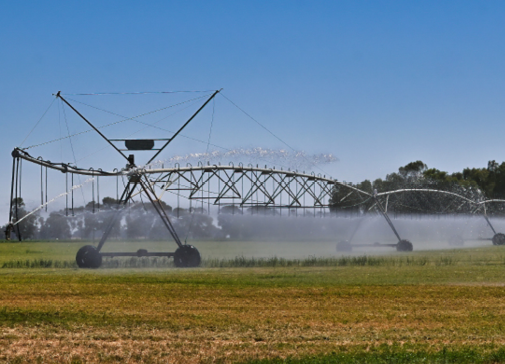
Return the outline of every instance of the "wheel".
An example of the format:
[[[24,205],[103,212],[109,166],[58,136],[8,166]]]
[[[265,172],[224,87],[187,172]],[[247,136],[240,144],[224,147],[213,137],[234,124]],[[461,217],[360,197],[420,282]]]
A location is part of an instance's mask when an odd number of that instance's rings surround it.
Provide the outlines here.
[[[464,240],[461,236],[457,235],[452,235],[448,240],[449,245],[452,246],[464,246]]]
[[[83,268],[99,268],[102,263],[102,257],[95,247],[91,245],[86,245],[79,249],[76,255],[76,260],[78,267]]]
[[[396,246],[397,251],[403,252],[412,251],[413,251],[413,244],[409,241],[404,239],[399,241]]]
[[[174,258],[174,263],[176,267],[198,267],[201,262],[201,257],[199,252],[194,246],[190,245],[182,245],[175,251]]]
[[[498,233],[493,236],[492,241],[493,245],[505,245],[505,234],[502,233]]]
[[[337,252],[351,252],[352,250],[352,245],[350,242],[346,241],[341,241],[337,243],[336,248]]]

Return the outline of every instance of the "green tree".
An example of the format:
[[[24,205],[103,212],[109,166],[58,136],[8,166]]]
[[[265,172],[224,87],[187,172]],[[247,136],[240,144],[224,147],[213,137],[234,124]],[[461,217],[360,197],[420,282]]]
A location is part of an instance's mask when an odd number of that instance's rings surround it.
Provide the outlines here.
[[[340,212],[355,213],[363,212],[367,210],[372,202],[369,196],[354,189],[353,187],[357,188],[369,193],[373,192],[371,181],[366,180],[354,186],[352,183],[345,183],[341,184],[337,183],[333,184],[332,194],[329,201],[330,211],[334,213]]]
[[[72,234],[70,228],[69,219],[65,215],[60,212],[51,212],[49,216],[41,227],[40,232],[41,238],[46,239],[70,239]]]
[[[25,209],[25,204],[22,198],[15,198],[12,202],[12,222],[15,226],[8,227],[8,225],[4,226],[4,230],[7,236],[7,231],[9,228],[18,240],[19,236],[23,239],[31,239],[35,238],[38,233],[39,229],[38,220],[38,212],[32,214],[28,216],[29,212]],[[21,221],[16,225],[16,221]],[[15,237],[11,237],[11,239]]]
[[[498,196],[505,193],[505,164],[499,165],[492,160],[488,165],[488,169],[466,169],[462,172],[450,174],[434,168],[430,168],[423,162],[419,160],[399,168],[397,172],[386,175],[385,179],[377,179],[372,183],[366,180],[354,186],[369,193],[372,189],[382,192],[404,190],[404,192],[392,194],[387,197],[383,196],[378,199],[385,207],[387,198],[388,210],[398,213],[424,213],[459,212],[471,210],[470,204],[464,205],[461,199],[455,196],[419,191],[407,191],[411,190],[422,190],[429,189],[450,191],[476,201],[483,200],[483,191],[489,196]],[[352,193],[344,186],[335,185],[330,201],[330,210],[335,211],[344,210],[351,211],[357,207],[353,208],[350,202],[357,203],[356,193]],[[368,211],[372,206],[368,201],[358,206],[364,211]],[[503,191],[497,188],[503,185]]]
[[[423,172],[427,171],[428,166],[424,163],[422,161],[418,160],[419,161],[412,162],[404,166],[399,168],[399,172],[398,172],[403,178],[408,180],[410,179],[417,180],[423,177]]]

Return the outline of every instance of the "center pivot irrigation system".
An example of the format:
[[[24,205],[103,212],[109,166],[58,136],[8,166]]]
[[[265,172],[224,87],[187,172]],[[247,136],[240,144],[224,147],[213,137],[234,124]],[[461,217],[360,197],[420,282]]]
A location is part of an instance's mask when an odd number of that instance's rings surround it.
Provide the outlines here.
[[[176,267],[195,267],[200,265],[200,253],[194,246],[182,242],[161,199],[166,192],[181,196],[196,204],[200,203],[203,211],[204,205],[215,206],[244,214],[244,207],[252,213],[269,210],[282,215],[298,215],[300,210],[304,215],[323,216],[335,204],[346,209],[377,212],[384,218],[398,240],[396,244],[352,244],[352,240],[364,217],[357,224],[349,240],[338,242],[337,251],[351,251],[353,247],[392,247],[399,251],[413,251],[413,243],[401,237],[388,213],[388,207],[407,203],[400,197],[417,195],[416,202],[426,194],[451,198],[450,202],[440,199],[442,205],[434,207],[444,211],[477,213],[481,212],[494,235],[491,239],[494,245],[505,245],[505,235],[496,232],[486,213],[486,203],[505,202],[501,200],[478,201],[453,192],[426,188],[420,189],[402,189],[378,193],[375,189],[371,194],[344,182],[310,173],[240,164],[227,166],[204,164],[182,167],[178,164],[173,168],[155,167],[157,162],[153,162],[158,156],[208,104],[222,90],[216,90],[207,96],[203,103],[169,139],[109,139],[59,92],[54,96],[59,99],[127,161],[126,167],[119,170],[107,171],[79,168],[73,164],[51,162],[40,157],[34,158],[24,148],[15,148],[12,153],[13,161],[9,223],[5,231],[6,239],[10,240],[12,231],[21,240],[19,224],[25,218],[47,204],[47,168],[72,176],[72,192],[83,185],[73,186],[73,175],[88,176],[91,180],[106,177],[126,178],[124,189],[117,199],[117,208],[107,224],[97,246],[87,245],[79,249],[76,256],[77,265],[82,268],[97,268],[101,266],[103,257],[173,257]],[[133,252],[102,252],[103,247],[125,208],[133,197],[140,194],[145,195],[177,245],[175,252],[150,252],[143,248]],[[42,186],[42,168],[46,168],[46,203],[19,219],[17,201],[21,194],[21,159],[41,166],[41,190]],[[155,152],[143,168],[135,165],[134,153],[139,151]],[[335,200],[335,192],[338,188],[345,192],[339,200]],[[452,238],[454,244],[461,244],[462,237]],[[124,142],[126,150],[118,148],[116,142]],[[429,204],[433,201],[425,195],[424,202]],[[154,146],[161,142],[160,148]]]
[[[155,139],[109,139],[101,132],[58,92],[55,96],[60,99],[105,140],[127,161],[126,168],[119,172],[107,172],[91,170],[84,170],[62,163],[57,164],[31,157],[25,152],[17,148],[12,153],[14,159],[12,179],[10,215],[9,219],[10,223],[6,231],[6,238],[10,239],[10,233],[14,228],[12,215],[16,213],[18,207],[11,204],[18,197],[14,195],[14,188],[18,192],[19,174],[19,162],[20,158],[51,168],[58,169],[64,173],[69,173],[93,176],[103,176],[126,175],[128,180],[122,193],[117,203],[119,207],[105,229],[97,247],[90,245],[83,246],[77,253],[76,260],[79,267],[84,268],[100,268],[103,256],[144,256],[173,257],[176,267],[195,267],[200,265],[201,258],[199,252],[193,245],[183,244],[174,228],[170,219],[146,174],[135,165],[134,154],[125,155],[124,151],[139,151],[154,150],[155,152],[147,164],[151,163],[180,133],[221,90],[216,90],[200,107],[178,130],[170,139],[156,139],[165,143],[161,147],[153,150]],[[146,196],[158,214],[166,228],[174,240],[178,247],[175,252],[149,252],[144,249],[140,249],[136,252],[116,252],[112,253],[100,252],[103,247],[122,211],[137,189]],[[119,149],[112,141],[125,141],[126,150]],[[19,229],[17,235],[20,239]]]

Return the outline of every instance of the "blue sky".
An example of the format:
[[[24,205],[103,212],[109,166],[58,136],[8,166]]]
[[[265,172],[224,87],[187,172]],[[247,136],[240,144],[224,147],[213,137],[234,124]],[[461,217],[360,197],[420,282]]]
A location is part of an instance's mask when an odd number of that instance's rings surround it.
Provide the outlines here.
[[[20,144],[51,102],[53,93],[61,89],[64,93],[225,89],[223,93],[295,149],[311,153],[333,153],[340,161],[322,168],[337,179],[351,181],[382,177],[411,161],[421,159],[430,166],[452,172],[468,167],[484,167],[491,158],[502,162],[505,107],[503,100],[505,81],[504,59],[505,3],[497,1],[374,1],[129,1],[4,2],[0,14],[0,115],[3,134],[0,155],[5,170],[0,181],[2,206],[7,211],[10,184],[11,150]],[[225,99],[216,99],[214,142],[229,148],[287,148],[283,144],[250,121],[233,113]],[[50,140],[60,135],[52,115],[36,133]],[[165,157],[193,151],[193,146],[182,143],[165,152]],[[192,131],[207,134],[210,115],[208,110]],[[108,100],[100,99],[99,103],[106,106]],[[206,146],[194,146],[197,152]]]

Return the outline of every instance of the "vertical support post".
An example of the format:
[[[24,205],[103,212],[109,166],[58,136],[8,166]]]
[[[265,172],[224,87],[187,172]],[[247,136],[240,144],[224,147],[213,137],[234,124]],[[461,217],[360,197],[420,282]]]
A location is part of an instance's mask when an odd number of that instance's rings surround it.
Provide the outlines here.
[[[266,203],[266,195],[263,191],[263,204],[266,211],[267,206]],[[266,179],[266,175],[264,175],[263,178],[263,182],[261,184],[265,190],[266,192],[267,187],[265,185]]]
[[[295,179],[296,192],[295,196],[298,198],[298,179],[296,176],[295,178],[294,181]],[[298,208],[296,208],[295,211],[295,217],[298,217]]]
[[[313,210],[313,217],[317,216],[316,215],[316,201],[314,198],[313,207],[314,205]],[[314,182],[314,196],[316,195],[316,191],[315,184]]]
[[[209,177],[207,180],[207,185],[208,189],[207,193],[208,207],[208,215],[210,215],[210,210],[211,206],[210,201],[210,184],[211,182]]]
[[[306,192],[304,189],[303,194],[303,202],[304,200],[303,205],[304,205],[303,208],[304,215],[303,213],[304,218],[306,215]]]
[[[231,176],[232,185],[235,187],[235,170],[233,170]],[[235,213],[235,200],[232,200],[232,215],[236,214]]]
[[[9,223],[12,223],[13,208],[14,196],[15,176],[15,173],[16,159],[17,158],[13,157],[12,180],[11,183],[11,193],[10,202],[9,219]]]
[[[191,192],[192,192],[191,190],[189,197],[189,212],[191,215],[192,211],[192,201]],[[190,172],[190,188],[192,188],[193,174],[194,173]]]
[[[23,161],[20,157],[19,160],[19,196],[21,199],[22,195],[22,165]]]
[[[14,189],[15,173],[15,169],[16,159],[14,151],[12,155],[13,157],[12,177],[11,184],[11,190],[9,208],[9,222],[7,226],[5,232],[4,230],[6,240],[11,240],[11,233],[13,229],[12,214],[13,216]]]
[[[18,191],[19,171],[19,157],[17,157],[16,160],[16,167],[15,188],[15,218],[17,222],[19,220],[18,211],[19,202],[18,195],[19,189]],[[16,228],[18,240],[22,242],[22,239],[20,229],[20,224],[16,224]]]
[[[45,172],[45,206],[45,212],[49,211],[48,210],[48,205],[47,207],[48,199],[48,169],[46,165]]]
[[[92,212],[94,215],[95,211],[95,180],[93,177],[92,184]]]
[[[97,207],[99,213],[100,210],[100,203],[99,186],[99,176],[97,175],[97,203]]]
[[[41,170],[40,180],[41,186],[41,205],[45,204],[44,203],[43,186],[43,167],[42,165],[40,166]]]
[[[18,203],[17,199],[18,195],[18,184],[19,166],[19,158],[16,158],[15,162],[16,166],[15,179],[15,190],[14,201],[15,205],[14,207],[15,217],[17,221],[18,207]]]
[[[255,210],[254,202],[255,204],[254,193],[256,192],[252,192],[250,195],[249,200],[250,200],[249,207],[250,205],[251,216],[254,215],[254,208]],[[251,178],[249,182],[249,190],[252,191],[254,183],[256,183],[251,179],[254,177],[255,177],[254,173],[251,169],[250,174],[250,176]]]
[[[282,212],[283,208],[282,203],[282,196],[283,190],[281,189],[279,198],[280,212],[280,216],[282,216]],[[274,186],[274,181],[273,184]],[[282,179],[281,180],[282,182]]]
[[[65,216],[69,217],[68,216],[68,173],[65,173],[65,181],[66,193],[65,198],[66,202],[65,207]]]
[[[74,216],[74,184],[74,173],[72,173],[71,176],[71,182],[72,186],[71,193],[71,204],[72,216]]]
[[[292,216],[291,215],[291,207],[293,199],[292,200],[291,193],[292,193],[291,188],[291,184],[292,180],[289,180],[288,185],[288,194],[287,199],[288,213],[288,217]]]
[[[222,170],[218,169],[218,193],[221,195],[220,183],[221,179],[220,173],[221,171]],[[220,213],[220,209],[221,199],[219,199],[218,204],[218,216]]]

